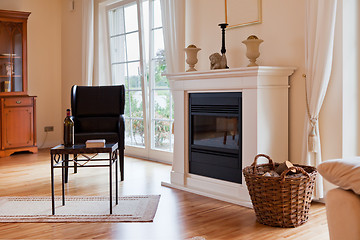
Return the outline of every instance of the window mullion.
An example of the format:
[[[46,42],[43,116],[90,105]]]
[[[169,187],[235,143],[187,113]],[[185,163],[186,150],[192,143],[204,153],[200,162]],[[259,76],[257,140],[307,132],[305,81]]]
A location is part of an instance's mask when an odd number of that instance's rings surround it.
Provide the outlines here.
[[[128,60],[127,51],[125,51],[124,56],[125,57],[124,62],[126,70],[126,76],[125,76],[127,83],[128,88],[127,90],[128,94],[129,106],[129,114],[128,118],[130,123],[130,133],[132,143],[134,140],[135,142],[135,137],[133,131],[133,120],[131,116],[132,116],[131,100],[130,90],[129,92],[130,86],[130,82],[128,74],[129,73],[128,64]],[[121,8],[122,14],[122,23],[124,31],[125,33],[125,14],[124,7]],[[127,41],[126,36],[125,34],[124,40],[124,44],[125,48],[123,49],[127,49]]]
[[[115,38],[116,37],[123,36],[134,33],[138,32],[138,30],[133,30],[135,31],[130,31],[125,33],[121,33],[113,35],[110,35],[110,38]]]
[[[151,114],[150,117],[151,117],[149,126],[151,134],[149,139],[151,144],[151,148],[154,148],[155,144],[154,145],[155,124],[154,120],[153,120],[155,116],[154,94],[153,90],[154,86],[154,68],[153,64],[152,57],[154,54],[154,44],[153,31],[152,31],[154,23],[154,4],[153,0],[149,0],[149,61],[149,84],[150,90],[149,88],[150,98],[150,110]]]
[[[135,60],[127,61],[126,60],[122,62],[112,62],[111,65],[121,64],[130,63],[134,63],[139,62],[139,60]]]

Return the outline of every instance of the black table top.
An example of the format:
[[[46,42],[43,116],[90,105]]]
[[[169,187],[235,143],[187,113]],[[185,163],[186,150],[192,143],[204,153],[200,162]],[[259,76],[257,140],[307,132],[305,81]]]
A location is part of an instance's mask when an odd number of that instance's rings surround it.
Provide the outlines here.
[[[66,147],[62,144],[56,146],[50,149],[50,153],[53,154],[73,154],[92,153],[110,153],[116,151],[118,148],[118,143],[109,143],[104,145],[106,146],[104,147],[98,147],[86,148],[85,144],[76,144],[71,147]]]

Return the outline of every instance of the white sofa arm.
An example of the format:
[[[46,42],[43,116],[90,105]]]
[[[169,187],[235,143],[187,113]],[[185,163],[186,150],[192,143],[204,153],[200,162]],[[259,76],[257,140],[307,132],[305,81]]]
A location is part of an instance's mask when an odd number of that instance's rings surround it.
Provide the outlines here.
[[[326,211],[330,236],[330,240],[360,240],[360,196],[356,194],[350,190],[344,190],[340,188],[329,190],[326,196]]]

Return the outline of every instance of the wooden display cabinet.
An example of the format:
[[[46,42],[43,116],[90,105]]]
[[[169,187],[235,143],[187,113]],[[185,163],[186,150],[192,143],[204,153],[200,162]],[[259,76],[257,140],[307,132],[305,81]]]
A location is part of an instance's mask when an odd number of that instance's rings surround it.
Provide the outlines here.
[[[30,14],[29,12],[24,12],[0,10],[0,100],[1,114],[0,118],[1,122],[1,142],[0,157],[8,156],[14,152],[25,151],[37,152],[35,121],[35,109],[36,97],[27,95],[27,20]]]

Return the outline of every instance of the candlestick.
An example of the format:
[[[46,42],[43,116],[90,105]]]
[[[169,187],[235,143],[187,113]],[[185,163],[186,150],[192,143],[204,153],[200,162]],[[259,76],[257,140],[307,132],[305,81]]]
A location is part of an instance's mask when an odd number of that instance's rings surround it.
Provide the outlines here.
[[[228,25],[227,23],[222,23],[218,25],[222,30],[222,45],[221,52],[222,54],[226,59],[225,55],[226,51],[225,44],[225,30]],[[230,68],[227,65],[227,63],[225,68]]]

